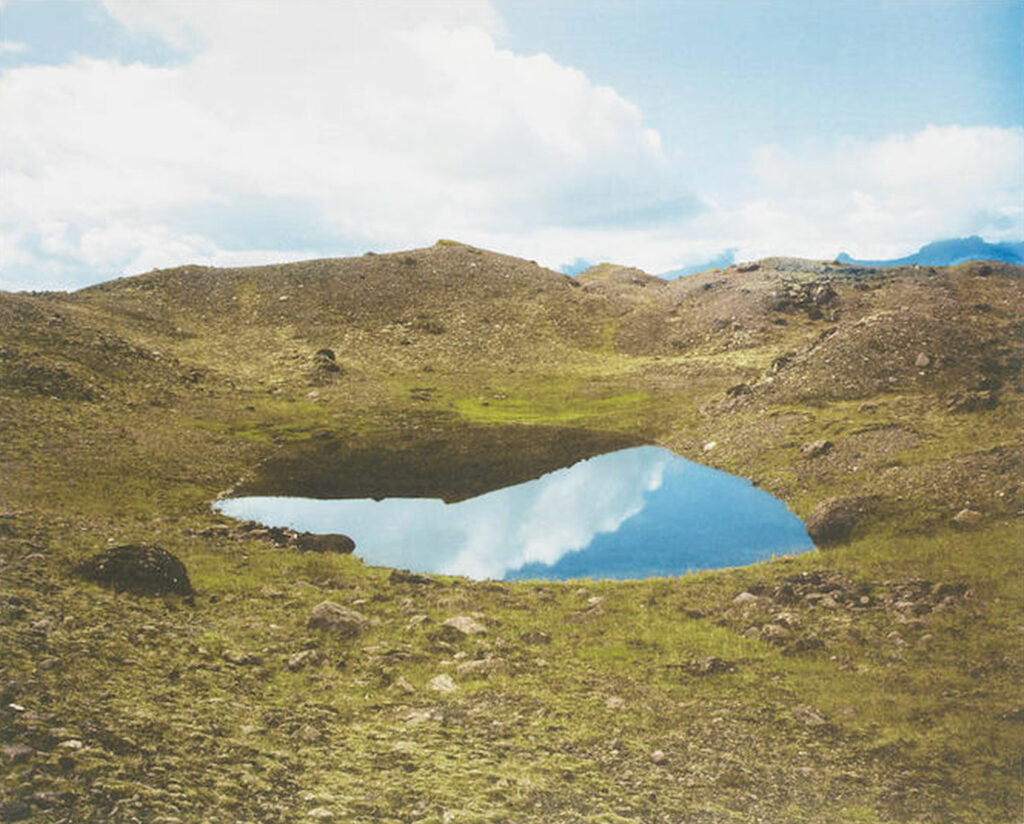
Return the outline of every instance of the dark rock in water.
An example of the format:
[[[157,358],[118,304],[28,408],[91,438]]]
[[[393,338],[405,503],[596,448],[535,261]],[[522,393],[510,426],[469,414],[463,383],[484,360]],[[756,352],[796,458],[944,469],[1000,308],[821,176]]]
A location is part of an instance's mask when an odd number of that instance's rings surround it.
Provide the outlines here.
[[[331,552],[345,554],[351,554],[354,550],[356,545],[353,539],[346,535],[340,534],[316,534],[303,532],[295,535],[295,544],[300,550],[324,553]]]
[[[132,545],[121,545],[104,550],[86,559],[77,569],[83,577],[114,588],[118,591],[126,591],[144,595],[159,595],[174,593],[188,596],[194,593],[184,564],[168,551],[156,546]]]
[[[345,608],[335,602],[325,601],[317,605],[312,611],[307,623],[307,629],[313,629],[326,630],[343,637],[354,637],[369,628],[369,620],[359,612]]]
[[[871,499],[862,497],[834,497],[824,501],[815,508],[806,520],[805,524],[808,533],[816,545],[824,546],[842,543],[848,540],[856,524],[869,510]]]

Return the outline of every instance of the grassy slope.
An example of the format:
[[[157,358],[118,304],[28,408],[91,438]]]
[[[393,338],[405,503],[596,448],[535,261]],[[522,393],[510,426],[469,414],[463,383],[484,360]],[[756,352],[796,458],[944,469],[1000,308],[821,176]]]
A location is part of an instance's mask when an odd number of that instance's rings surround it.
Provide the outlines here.
[[[782,294],[846,270],[777,260],[754,272],[714,272],[665,285],[607,271],[578,285],[522,261],[451,245],[399,255],[246,270],[173,270],[62,296],[3,296],[3,716],[5,753],[4,815],[42,821],[303,821],[325,809],[338,821],[829,821],[1000,822],[1020,819],[1021,701],[1020,272],[967,266],[941,273],[909,270],[856,285],[840,284],[822,312]],[[829,494],[876,494],[876,512],[844,547],[738,570],[643,582],[516,584],[440,579],[438,586],[397,584],[353,558],[303,555],[244,533],[200,537],[197,532],[219,521],[208,503],[265,459],[318,436],[364,449],[399,452],[469,425],[571,426],[664,445],[756,480],[804,515]],[[183,558],[200,593],[194,608],[176,601],[118,596],[74,578],[72,564],[112,540],[156,542]],[[325,598],[356,607],[374,622],[359,640],[344,642],[306,632],[308,611]],[[440,621],[458,614],[477,614],[489,633],[451,645],[434,634]],[[950,397],[995,386],[996,408],[950,413]],[[323,345],[336,350],[342,374],[316,374],[312,354]],[[968,504],[983,513],[978,526],[955,529],[950,517]],[[306,648],[322,652],[321,663],[292,672],[287,659]],[[821,437],[835,443],[829,454],[808,461],[798,447]],[[443,696],[426,685],[437,673],[451,673],[459,691]],[[791,633],[770,644],[756,628],[772,622]],[[803,597],[813,590],[836,592],[854,607]],[[742,590],[761,596],[751,605],[732,604]],[[713,656],[727,663],[706,674],[700,664]],[[489,658],[485,673],[459,666]]]

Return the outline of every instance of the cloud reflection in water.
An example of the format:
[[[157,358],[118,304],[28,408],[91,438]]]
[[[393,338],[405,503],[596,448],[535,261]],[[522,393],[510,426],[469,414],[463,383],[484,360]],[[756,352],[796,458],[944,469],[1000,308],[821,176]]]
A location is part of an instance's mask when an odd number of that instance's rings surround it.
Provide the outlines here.
[[[356,552],[366,563],[482,579],[513,577],[550,578],[587,577],[621,578],[676,574],[692,569],[749,563],[771,553],[811,548],[802,524],[780,501],[752,487],[748,481],[693,464],[657,447],[638,447],[591,458],[531,481],[449,505],[438,499],[389,498],[324,500],[282,497],[250,497],[220,501],[215,507],[228,516],[318,533],[343,532],[356,540]]]

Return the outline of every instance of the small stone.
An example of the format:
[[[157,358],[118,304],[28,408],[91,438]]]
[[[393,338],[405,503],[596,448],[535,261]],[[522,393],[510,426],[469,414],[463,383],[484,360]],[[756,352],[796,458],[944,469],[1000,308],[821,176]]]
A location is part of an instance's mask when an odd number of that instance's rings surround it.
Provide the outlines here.
[[[31,747],[21,744],[6,745],[2,749],[3,755],[6,760],[11,763],[20,763],[26,761],[31,758],[35,751]]]
[[[668,759],[667,755],[663,751],[659,750],[656,750],[651,753],[650,758],[652,762],[657,765],[661,765],[667,763]]]
[[[819,710],[809,705],[803,705],[795,708],[792,713],[793,717],[798,721],[808,726],[816,727],[826,724],[826,720]]]
[[[77,739],[69,739],[59,743],[58,747],[73,751],[77,751],[83,749],[84,745],[82,741]]]
[[[964,527],[972,526],[978,523],[982,518],[982,513],[976,510],[968,508],[964,508],[957,513],[953,518],[953,522],[959,526]]]
[[[926,353],[922,352],[917,355],[915,362],[915,366],[919,368],[924,368],[929,366],[931,362],[931,359]]]
[[[487,634],[486,628],[471,617],[462,615],[449,618],[443,622],[438,633],[441,639],[450,642],[459,641],[467,637]]]
[[[739,606],[756,604],[759,600],[758,597],[747,591],[745,591],[738,594],[733,600],[733,604]]]
[[[505,662],[498,658],[486,658],[469,661],[459,664],[456,668],[457,675],[485,676],[505,669]]]
[[[708,453],[715,449],[718,445],[716,441],[710,441],[703,444],[702,450],[704,453]]]
[[[550,635],[544,632],[535,629],[526,631],[520,635],[520,640],[527,644],[534,645],[543,645],[550,644],[552,640]]]
[[[778,644],[783,644],[794,636],[792,631],[778,624],[769,624],[762,627],[760,634],[761,639],[769,643]]]
[[[323,737],[321,732],[314,727],[308,724],[304,724],[294,735],[295,738],[306,743],[314,743]]]
[[[304,650],[293,655],[288,659],[287,666],[290,671],[297,671],[309,666],[318,665],[322,662],[323,658],[322,654],[317,650]]]
[[[335,817],[334,813],[326,807],[317,807],[307,813],[307,818],[317,821],[332,821]]]
[[[441,674],[428,681],[427,686],[434,691],[444,694],[450,694],[457,691],[458,687],[450,676],[446,674]]]
[[[393,683],[393,686],[399,691],[407,695],[413,694],[417,691],[414,685],[403,676],[399,676]]]
[[[812,459],[828,453],[833,447],[833,442],[826,440],[819,440],[803,444],[800,449],[802,455],[808,459]]]
[[[369,620],[359,612],[349,609],[330,601],[324,601],[314,608],[307,622],[307,628],[312,629],[326,630],[343,637],[354,637],[369,628]]]

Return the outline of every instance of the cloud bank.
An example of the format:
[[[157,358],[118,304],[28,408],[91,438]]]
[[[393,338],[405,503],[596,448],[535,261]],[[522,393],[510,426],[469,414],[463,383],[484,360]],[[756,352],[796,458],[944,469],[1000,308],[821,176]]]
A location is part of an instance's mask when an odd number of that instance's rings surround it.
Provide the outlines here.
[[[64,288],[184,262],[230,265],[426,246],[442,235],[528,257],[555,268],[573,259],[616,260],[658,272],[713,258],[732,248],[740,259],[768,254],[833,255],[842,248],[870,257],[896,256],[937,237],[976,234],[995,240],[1024,237],[1024,135],[1020,129],[932,125],[916,133],[804,151],[803,147],[763,147],[748,159],[748,184],[736,191],[694,193],[675,159],[686,147],[666,148],[637,105],[544,54],[522,55],[500,48],[502,20],[486,2],[328,4],[302,1],[245,3],[109,2],[106,8],[125,28],[157,36],[187,53],[180,65],[160,66],[83,57],[57,65],[26,65],[4,70],[0,87],[0,172],[0,287]]]

